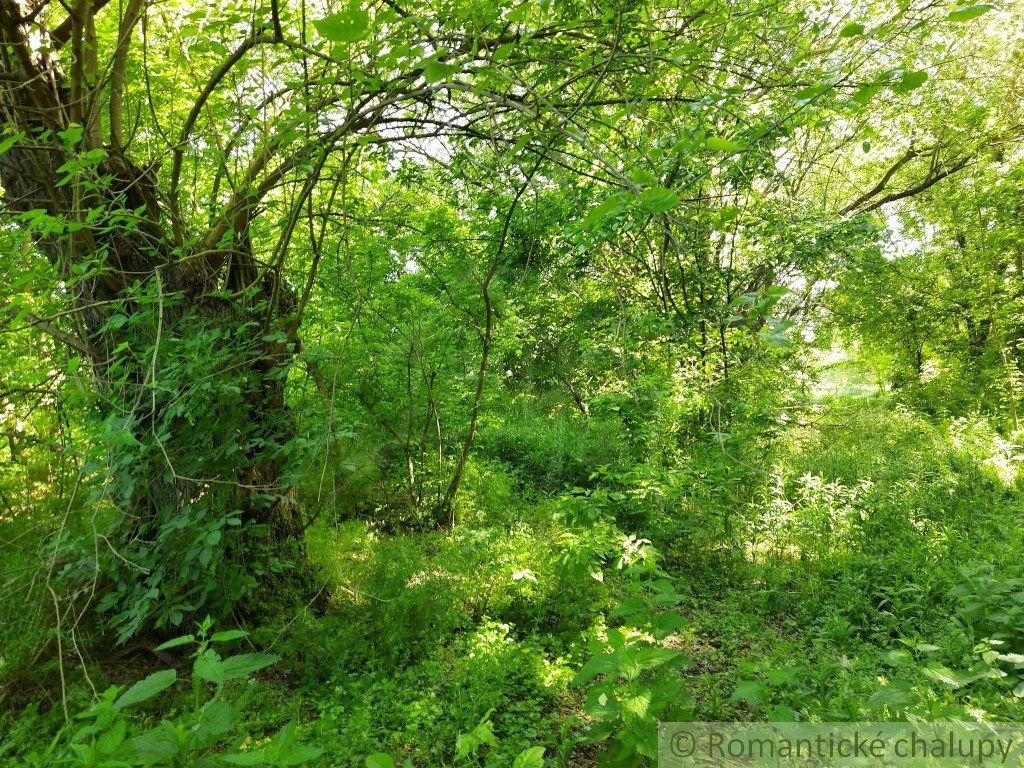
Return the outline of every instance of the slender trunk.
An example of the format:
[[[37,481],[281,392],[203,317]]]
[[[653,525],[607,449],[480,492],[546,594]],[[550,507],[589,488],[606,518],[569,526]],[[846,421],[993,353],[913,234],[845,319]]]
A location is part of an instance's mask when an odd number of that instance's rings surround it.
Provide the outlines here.
[[[471,409],[470,420],[453,475],[438,511],[437,523],[454,526],[455,522],[454,511],[454,502],[459,490],[468,458],[474,441],[482,398],[488,370],[489,358],[493,339],[494,319],[493,305],[490,293],[490,284],[497,267],[493,267],[481,285],[481,290],[485,313],[483,333],[481,335],[481,357],[477,372],[473,403]]]

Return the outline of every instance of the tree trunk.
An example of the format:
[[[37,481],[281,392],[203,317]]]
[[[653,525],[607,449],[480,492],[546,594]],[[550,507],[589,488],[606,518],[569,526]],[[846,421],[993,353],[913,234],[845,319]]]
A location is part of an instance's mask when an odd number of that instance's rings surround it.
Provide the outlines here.
[[[19,226],[54,267],[61,284],[53,287],[68,303],[61,322],[73,323],[73,331],[53,332],[92,366],[106,454],[95,468],[105,478],[94,501],[117,510],[99,549],[107,590],[100,602],[123,640],[146,627],[181,624],[189,615],[227,613],[253,584],[278,574],[280,559],[271,552],[284,541],[300,556],[301,523],[292,491],[283,485],[282,468],[295,429],[284,398],[285,376],[296,346],[290,330],[296,300],[276,269],[258,270],[246,226],[236,227],[211,250],[181,245],[153,174],[131,162],[114,136],[105,144],[100,140],[88,51],[95,50],[92,16],[96,3],[79,3],[68,33],[52,32],[53,47],[61,46],[60,34],[70,34],[74,56],[70,79],[38,39],[37,7],[21,0],[0,0],[0,79],[3,85],[0,114],[15,143],[0,155],[1,218]],[[268,541],[267,557],[253,568],[252,541]]]

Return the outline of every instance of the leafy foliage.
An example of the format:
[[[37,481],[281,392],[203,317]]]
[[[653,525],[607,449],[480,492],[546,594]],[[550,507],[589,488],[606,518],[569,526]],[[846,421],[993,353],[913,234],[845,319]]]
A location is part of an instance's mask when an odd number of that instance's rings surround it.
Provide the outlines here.
[[[0,698],[4,764],[484,766],[653,765],[658,721],[675,718],[843,721],[870,717],[1020,719],[1024,696],[1019,514],[1024,295],[1020,14],[1009,6],[940,0],[705,3],[688,0],[339,0],[321,4],[220,0],[206,5],[0,0],[0,276],[0,438]]]

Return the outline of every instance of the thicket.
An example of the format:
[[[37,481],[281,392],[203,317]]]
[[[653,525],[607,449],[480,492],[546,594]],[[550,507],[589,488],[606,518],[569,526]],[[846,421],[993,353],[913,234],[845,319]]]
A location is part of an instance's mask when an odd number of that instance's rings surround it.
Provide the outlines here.
[[[0,759],[12,765],[511,765],[653,765],[659,719],[1019,718],[1024,694],[1018,475],[1023,333],[1020,17],[1015,8],[942,2],[792,3],[578,2],[574,0],[210,4],[0,1],[1,360]]]

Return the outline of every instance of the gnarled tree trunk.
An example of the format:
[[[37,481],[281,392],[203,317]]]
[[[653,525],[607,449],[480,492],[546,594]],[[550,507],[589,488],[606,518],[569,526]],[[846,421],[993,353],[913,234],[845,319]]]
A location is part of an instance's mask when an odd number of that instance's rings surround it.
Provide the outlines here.
[[[189,615],[227,611],[254,581],[244,531],[261,532],[271,544],[299,540],[303,528],[291,493],[281,485],[283,457],[295,429],[284,402],[285,375],[294,351],[295,295],[275,270],[256,267],[244,207],[213,237],[187,238],[152,173],[133,162],[120,145],[118,89],[107,92],[108,137],[101,137],[99,71],[93,17],[99,3],[78,0],[67,22],[50,33],[43,24],[46,1],[0,0],[0,116],[13,143],[0,157],[0,218],[19,225],[56,269],[67,306],[61,322],[74,324],[58,336],[92,366],[109,443],[106,478],[95,501],[117,509],[103,539],[111,551],[110,588],[100,605],[114,612],[113,622],[123,639],[145,627],[179,624]],[[123,77],[123,47],[143,5],[132,1],[121,20],[122,40],[112,62],[114,80]],[[72,50],[70,73],[60,66],[56,51],[69,44]],[[271,577],[278,569],[264,565],[255,576]]]

